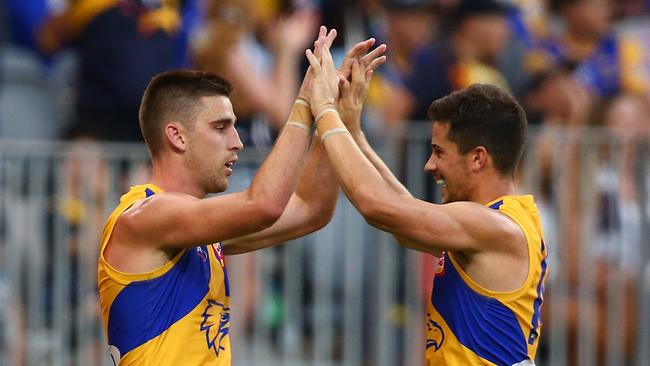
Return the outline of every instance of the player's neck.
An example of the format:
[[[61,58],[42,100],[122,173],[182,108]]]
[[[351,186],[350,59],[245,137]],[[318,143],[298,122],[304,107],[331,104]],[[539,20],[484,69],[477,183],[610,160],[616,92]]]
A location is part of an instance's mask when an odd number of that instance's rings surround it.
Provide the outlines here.
[[[159,158],[154,161],[152,168],[151,183],[159,187],[166,192],[175,192],[184,193],[199,198],[203,198],[206,194],[196,183],[192,178],[191,172],[185,171],[183,164],[175,164],[167,159]]]
[[[515,186],[514,181],[510,178],[506,178],[498,176],[494,176],[489,179],[483,179],[479,185],[478,183],[469,200],[477,203],[486,204],[500,197],[515,194]]]

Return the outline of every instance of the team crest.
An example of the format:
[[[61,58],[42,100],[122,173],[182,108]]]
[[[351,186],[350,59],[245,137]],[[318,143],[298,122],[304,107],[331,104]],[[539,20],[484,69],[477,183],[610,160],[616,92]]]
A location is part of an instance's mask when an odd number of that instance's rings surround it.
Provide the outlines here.
[[[428,319],[427,324],[427,333],[426,350],[433,347],[434,351],[439,350],[442,346],[444,342],[445,337],[444,332],[441,326],[436,322],[432,319],[430,314],[427,314]]]
[[[202,260],[200,261],[204,262],[208,259],[208,255],[207,251],[204,251],[202,247],[197,247],[196,250],[198,257]]]
[[[225,351],[225,347],[222,345],[222,341],[229,336],[230,308],[218,302],[212,300],[208,300],[208,304],[202,315],[203,319],[200,329],[200,331],[205,332],[207,346],[214,351],[218,358],[221,351]]]

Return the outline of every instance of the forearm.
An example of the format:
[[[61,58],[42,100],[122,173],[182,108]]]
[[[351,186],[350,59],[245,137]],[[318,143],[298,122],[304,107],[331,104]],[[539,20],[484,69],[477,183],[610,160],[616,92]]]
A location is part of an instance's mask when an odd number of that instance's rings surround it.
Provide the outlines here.
[[[342,131],[347,131],[336,113],[329,113],[318,122],[318,130],[323,139],[323,144],[332,167],[336,174],[343,189],[350,200],[363,215],[376,202],[381,202],[388,195],[397,194],[385,181],[381,175],[362,151],[349,133],[331,133],[337,130]]]
[[[353,204],[371,225],[391,233],[399,244],[404,247],[422,252],[433,253],[439,257],[439,253],[424,245],[418,243],[396,233],[393,227],[397,221],[388,216],[382,214],[382,204],[388,202],[397,195],[404,197],[412,197],[406,189],[394,176],[368,143],[360,130],[353,130],[352,136],[342,133],[328,137],[325,143],[325,148],[335,171],[340,178],[342,187]],[[327,127],[319,126],[319,133]]]
[[[334,172],[328,159],[322,143],[317,135],[314,139],[310,158],[301,177],[295,194],[305,203],[310,210],[324,214],[333,212],[338,192],[338,183]]]
[[[411,197],[411,193],[404,186],[394,175],[385,163],[370,145],[367,140],[364,133],[360,130],[356,131],[351,131],[353,138],[366,158],[368,159],[391,189],[401,195]]]
[[[300,104],[294,104],[289,119],[283,128],[273,148],[258,171],[249,188],[248,192],[253,199],[261,199],[269,202],[275,207],[280,207],[282,211],[296,188],[298,180],[308,156],[307,152],[311,138],[310,127],[312,123],[311,113],[307,106]]]
[[[388,186],[395,192],[401,196],[412,197],[410,193],[393,174],[388,167],[369,144],[362,130],[357,127],[352,127],[350,132],[357,145],[364,155],[379,173]],[[402,246],[406,248],[421,251],[428,251],[428,249],[414,242],[411,242],[405,238],[398,235],[393,235],[396,241]],[[359,120],[354,123],[350,126],[360,126]]]
[[[300,178],[296,192],[291,198],[285,210],[279,220],[269,228],[253,234],[223,242],[227,255],[238,254],[260,249],[281,243],[306,235],[325,226],[331,219],[336,203],[338,192],[338,185],[321,143],[315,137],[309,160]]]

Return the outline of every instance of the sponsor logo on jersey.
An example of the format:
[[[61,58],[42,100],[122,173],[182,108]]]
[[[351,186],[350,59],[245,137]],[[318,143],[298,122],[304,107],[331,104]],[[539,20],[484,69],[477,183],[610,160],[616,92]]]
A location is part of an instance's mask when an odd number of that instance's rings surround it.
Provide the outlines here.
[[[212,247],[216,257],[220,264],[222,268],[225,268],[226,266],[225,258],[224,257],[222,248],[221,243],[215,243],[217,244],[212,244]]]

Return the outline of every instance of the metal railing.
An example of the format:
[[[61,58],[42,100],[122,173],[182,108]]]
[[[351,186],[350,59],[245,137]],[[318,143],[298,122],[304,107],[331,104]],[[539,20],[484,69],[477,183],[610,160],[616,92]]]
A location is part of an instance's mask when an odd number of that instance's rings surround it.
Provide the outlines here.
[[[650,307],[650,226],[649,214],[650,163],[647,137],[627,139],[607,130],[546,130],[532,135],[520,169],[520,191],[535,194],[542,213],[550,255],[538,365],[650,365],[650,319],[647,311]],[[321,231],[281,246],[228,258],[232,295],[232,341],[234,365],[391,365],[422,365],[424,349],[424,309],[431,286],[433,258],[398,247],[389,235],[370,228],[342,195],[332,222]],[[99,235],[107,216],[130,185],[147,181],[148,157],[143,146],[0,141],[0,365],[108,365],[96,289],[96,266]],[[403,136],[387,139],[382,152],[416,197],[436,198],[436,189],[422,171],[429,151],[429,130],[427,124],[415,124]],[[264,153],[252,149],[242,151],[229,192],[246,187]]]

